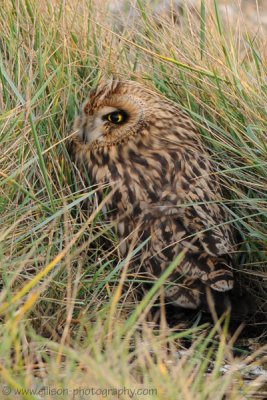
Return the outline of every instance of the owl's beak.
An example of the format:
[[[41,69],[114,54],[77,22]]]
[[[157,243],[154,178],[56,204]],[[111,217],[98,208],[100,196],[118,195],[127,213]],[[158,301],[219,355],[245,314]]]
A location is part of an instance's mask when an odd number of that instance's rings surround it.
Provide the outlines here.
[[[82,141],[86,144],[87,143],[87,139],[86,126],[83,126],[82,133]]]

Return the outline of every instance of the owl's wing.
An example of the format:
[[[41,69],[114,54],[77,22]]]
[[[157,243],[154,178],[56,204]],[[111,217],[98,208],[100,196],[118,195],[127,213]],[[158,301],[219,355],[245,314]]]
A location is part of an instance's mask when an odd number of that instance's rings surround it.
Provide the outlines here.
[[[151,270],[154,276],[159,275],[159,266],[163,271],[169,264],[183,249],[187,249],[183,259],[170,278],[170,281],[177,282],[175,298],[168,290],[166,294],[179,306],[192,308],[195,304],[196,308],[200,301],[200,292],[205,297],[205,287],[209,287],[217,292],[223,292],[231,290],[234,285],[231,255],[234,243],[231,237],[231,228],[227,224],[227,216],[222,207],[214,202],[204,204],[203,199],[198,201],[179,204],[177,196],[175,204],[173,193],[169,194],[167,203],[167,190],[165,193],[164,202],[161,202],[160,211],[150,222],[151,241],[148,245],[149,253],[146,257],[146,270]],[[144,220],[144,227],[149,226]]]
[[[175,208],[165,204],[163,211],[168,209],[167,215],[159,215],[151,220],[145,221],[143,225],[146,229],[150,225],[150,229],[147,235],[151,234],[151,240],[147,244],[146,250],[142,254],[141,263],[142,269],[146,275],[152,279],[159,276],[181,252],[181,249],[187,248],[187,251],[177,267],[171,274],[166,282],[165,293],[167,301],[181,307],[194,309],[199,307],[201,303],[207,304],[206,291],[208,287],[216,292],[226,292],[233,289],[234,281],[233,276],[231,258],[227,255],[212,255],[203,249],[208,246],[202,244],[209,239],[214,244],[220,243],[221,239],[221,232],[212,232],[208,237],[206,230],[206,235],[201,238],[202,242],[198,239],[198,232],[194,222],[198,217],[191,215],[191,220],[192,224],[188,225],[188,220],[182,218],[182,214],[175,212]],[[189,237],[196,240],[190,243]],[[226,243],[225,248],[230,244]]]
[[[205,252],[212,256],[218,256],[231,253],[234,245],[233,230],[229,223],[230,218],[224,209],[222,205],[210,202],[211,203],[201,204],[201,199],[199,199],[199,203],[186,206],[184,213],[181,213],[181,220],[188,234],[196,234],[197,237]]]
[[[189,236],[193,237],[196,236],[198,240],[199,252],[205,252],[214,257],[231,253],[235,242],[232,225],[229,224],[230,217],[226,209],[223,205],[221,190],[218,178],[211,164],[208,160],[203,161],[203,156],[195,153],[189,157],[189,152],[185,156],[182,164],[180,160],[179,166],[184,165],[182,169],[174,171],[173,181],[171,187],[164,191],[161,200],[162,205],[166,204],[165,212],[177,217],[184,227]]]

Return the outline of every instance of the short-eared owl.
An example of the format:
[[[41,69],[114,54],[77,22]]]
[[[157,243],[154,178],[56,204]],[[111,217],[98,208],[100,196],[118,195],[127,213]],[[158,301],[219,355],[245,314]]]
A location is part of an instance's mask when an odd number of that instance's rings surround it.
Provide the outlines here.
[[[228,223],[230,218],[222,205],[222,194],[218,176],[208,153],[203,146],[199,132],[189,116],[179,107],[141,84],[131,81],[121,81],[112,79],[101,83],[91,93],[75,123],[76,134],[70,144],[71,153],[78,166],[85,166],[92,184],[100,184],[99,195],[102,195],[101,184],[108,183],[111,188],[111,195],[107,202],[108,216],[115,222],[121,243],[121,254],[125,256],[132,242],[139,244],[147,239],[139,257],[133,260],[136,270],[144,272],[151,281],[157,279],[176,257],[185,249],[185,254],[182,261],[170,276],[164,292],[166,301],[185,308],[195,309],[206,301],[206,289],[210,288],[211,292],[225,292],[233,289],[232,254],[235,243],[232,226]]]

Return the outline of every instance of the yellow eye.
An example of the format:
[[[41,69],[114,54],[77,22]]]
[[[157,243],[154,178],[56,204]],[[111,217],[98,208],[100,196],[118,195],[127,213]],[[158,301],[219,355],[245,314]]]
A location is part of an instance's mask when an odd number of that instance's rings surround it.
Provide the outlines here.
[[[114,124],[120,124],[126,121],[127,117],[127,114],[123,111],[117,111],[110,113],[105,116],[105,119]]]

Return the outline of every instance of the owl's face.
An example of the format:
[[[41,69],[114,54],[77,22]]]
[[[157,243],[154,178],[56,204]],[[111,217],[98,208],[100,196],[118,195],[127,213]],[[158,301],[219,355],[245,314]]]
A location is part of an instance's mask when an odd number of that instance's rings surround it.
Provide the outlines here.
[[[131,136],[135,136],[142,131],[145,125],[148,125],[153,118],[153,114],[157,114],[157,108],[162,111],[162,106],[160,108],[161,98],[151,91],[138,83],[130,81],[123,82],[111,80],[99,84],[97,88],[91,92],[89,98],[83,105],[81,115],[77,118],[74,128],[78,130],[78,135],[81,141],[92,148],[109,146],[127,141]]]

